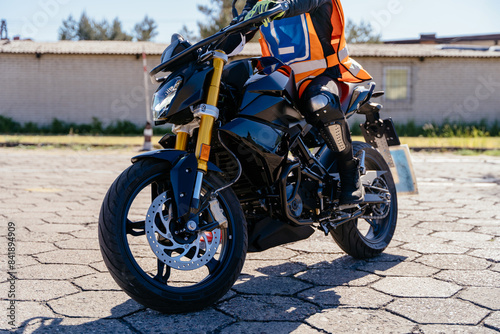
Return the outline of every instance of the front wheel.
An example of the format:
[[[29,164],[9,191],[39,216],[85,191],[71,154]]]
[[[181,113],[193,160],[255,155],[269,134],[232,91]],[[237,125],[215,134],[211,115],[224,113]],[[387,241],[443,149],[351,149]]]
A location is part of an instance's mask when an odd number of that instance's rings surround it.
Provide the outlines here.
[[[369,218],[352,220],[335,228],[329,228],[333,238],[340,248],[353,257],[360,259],[372,258],[384,251],[392,239],[396,227],[398,211],[396,187],[389,167],[380,153],[368,144],[361,142],[353,142],[353,154],[358,155],[361,151],[365,151],[365,164],[367,171],[386,171],[383,175],[373,181],[370,188],[366,186],[367,194],[374,189],[382,189],[389,192],[390,196],[390,203],[388,208],[384,205],[372,206],[371,210],[373,215],[374,214],[385,218],[377,219],[371,219]]]
[[[111,186],[104,200],[99,217],[99,242],[104,261],[115,281],[131,298],[152,309],[167,313],[175,313],[188,312],[202,309],[212,304],[222,297],[231,287],[239,275],[244,262],[247,248],[247,237],[246,222],[237,197],[230,188],[221,191],[199,214],[199,226],[213,226],[206,230],[187,231],[185,224],[181,224],[175,215],[175,204],[170,179],[170,163],[153,159],[144,159],[131,166],[120,175]],[[223,183],[218,177],[209,174],[204,177],[200,199],[202,203],[211,191],[220,187]],[[213,223],[223,221],[219,226]]]

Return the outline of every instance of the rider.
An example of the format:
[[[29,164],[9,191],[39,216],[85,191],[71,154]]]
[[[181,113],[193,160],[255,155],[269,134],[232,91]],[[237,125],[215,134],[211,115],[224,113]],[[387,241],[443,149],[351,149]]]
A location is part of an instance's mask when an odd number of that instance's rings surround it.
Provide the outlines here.
[[[299,90],[301,109],[305,111],[307,121],[317,128],[330,149],[338,153],[339,171],[341,182],[340,204],[349,204],[362,202],[364,198],[364,191],[361,183],[357,160],[353,156],[352,143],[348,124],[340,106],[339,81],[355,83],[373,79],[357,62],[349,57],[346,45],[344,28],[345,22],[342,7],[339,0],[247,0],[244,10],[236,20],[249,19],[265,12],[281,2],[286,2],[290,5],[288,10],[265,22],[260,29],[261,35],[260,42],[263,56],[276,57],[293,69]]]

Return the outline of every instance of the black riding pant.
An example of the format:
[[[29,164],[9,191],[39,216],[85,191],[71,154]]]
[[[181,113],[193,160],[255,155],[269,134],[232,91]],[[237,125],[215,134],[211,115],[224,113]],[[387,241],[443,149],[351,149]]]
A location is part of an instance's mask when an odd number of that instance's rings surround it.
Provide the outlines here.
[[[319,76],[313,79],[304,92],[301,98],[301,106],[309,123],[319,129],[328,127],[335,140],[338,154],[339,167],[346,167],[353,160],[352,143],[349,126],[341,109],[340,98],[340,91],[337,79],[327,73]]]

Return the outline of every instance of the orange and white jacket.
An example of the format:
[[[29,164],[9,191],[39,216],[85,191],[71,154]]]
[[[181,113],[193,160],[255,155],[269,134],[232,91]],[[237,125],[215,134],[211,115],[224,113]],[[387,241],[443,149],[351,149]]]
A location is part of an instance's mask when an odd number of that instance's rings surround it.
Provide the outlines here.
[[[272,21],[267,27],[261,26],[260,30],[261,34],[260,42],[263,56],[270,56],[275,57],[291,67],[295,74],[296,81],[302,92],[311,79],[321,74],[328,68],[338,66],[340,74],[339,81],[355,83],[373,79],[365,69],[349,56],[345,38],[345,20],[343,10],[339,0],[287,0],[290,4],[290,8],[283,19]],[[248,0],[247,6],[255,4],[256,0]]]

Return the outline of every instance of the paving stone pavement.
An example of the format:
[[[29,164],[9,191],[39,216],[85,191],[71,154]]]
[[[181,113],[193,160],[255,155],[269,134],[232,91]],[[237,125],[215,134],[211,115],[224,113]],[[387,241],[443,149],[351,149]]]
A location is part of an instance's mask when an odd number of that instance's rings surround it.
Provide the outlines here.
[[[307,240],[275,248],[262,253],[249,254],[241,276],[229,293],[213,307],[192,314],[166,315],[144,308],[121,291],[111,278],[102,260],[97,241],[97,222],[101,202],[107,189],[116,176],[131,163],[132,150],[93,150],[2,148],[0,152],[0,267],[0,331],[12,330],[21,333],[84,333],[95,332],[118,333],[462,333],[491,333],[500,331],[500,158],[483,156],[464,157],[450,154],[413,153],[419,191],[419,196],[400,197],[398,226],[393,241],[384,254],[368,261],[356,260],[344,254],[331,239],[318,232]],[[15,224],[16,244],[16,316],[14,329],[8,323],[9,291],[7,234],[9,221]]]

